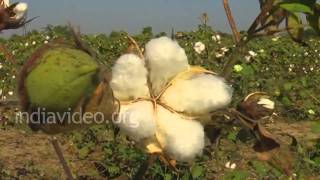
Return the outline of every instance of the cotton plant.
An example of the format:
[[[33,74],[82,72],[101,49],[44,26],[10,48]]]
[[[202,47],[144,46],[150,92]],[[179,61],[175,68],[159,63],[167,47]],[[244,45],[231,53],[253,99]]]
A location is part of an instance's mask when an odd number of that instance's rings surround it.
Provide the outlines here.
[[[112,77],[110,85],[114,92],[115,98],[120,101],[120,110],[115,123],[128,137],[135,141],[147,152],[151,154],[160,154],[169,159],[187,162],[192,161],[196,156],[201,155],[205,144],[205,140],[204,125],[207,124],[211,113],[219,109],[224,108],[231,102],[232,96],[232,88],[226,83],[224,79],[218,76],[214,73],[198,66],[192,66],[188,63],[188,59],[184,50],[177,42],[166,37],[159,37],[161,38],[153,39],[146,44],[144,56],[140,56],[133,54],[125,54],[118,59],[112,69]]]

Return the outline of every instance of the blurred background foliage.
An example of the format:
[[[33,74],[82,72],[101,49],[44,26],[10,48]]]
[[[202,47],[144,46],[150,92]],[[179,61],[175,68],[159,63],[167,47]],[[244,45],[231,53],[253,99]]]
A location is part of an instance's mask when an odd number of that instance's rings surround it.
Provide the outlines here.
[[[242,68],[240,72],[234,72],[232,80],[232,84],[234,88],[235,96],[234,103],[237,104],[240,100],[251,92],[258,91],[264,91],[270,94],[277,102],[278,112],[290,119],[298,121],[310,119],[316,119],[320,117],[320,88],[318,85],[320,81],[320,38],[314,35],[312,31],[307,31],[306,45],[302,46],[295,42],[285,35],[277,37],[264,37],[253,40],[248,45],[248,53],[239,55],[240,64]],[[231,36],[227,34],[216,32],[210,27],[205,25],[200,25],[198,30],[189,32],[179,32],[175,33],[175,38],[185,50],[191,64],[203,66],[217,73],[221,72],[223,65],[228,60],[228,55],[234,47],[234,44]],[[61,38],[70,39],[70,34],[67,27],[59,26],[49,26],[42,31],[32,31],[23,36],[14,35],[8,39],[0,39],[1,44],[5,46],[8,52],[12,53],[17,63],[17,67],[13,67],[12,60],[5,59],[4,54],[0,54],[0,59],[1,67],[0,71],[1,79],[0,86],[4,95],[10,91],[14,91],[15,84],[16,70],[20,68],[23,63],[34,51],[45,43]],[[128,46],[127,33],[121,31],[119,32],[113,32],[108,35],[103,34],[89,35],[83,35],[82,39],[90,45],[92,49],[96,51],[107,66],[111,67],[114,62],[119,56],[125,52]],[[165,33],[154,34],[151,27],[145,27],[140,34],[133,36],[142,48],[152,38],[165,35]],[[193,49],[196,42],[202,42],[205,46],[205,50],[199,54]],[[221,36],[221,41],[216,41],[212,39],[217,35]]]
[[[234,98],[233,105],[237,104],[248,94],[255,91],[264,91],[270,94],[272,99],[276,101],[277,113],[290,121],[314,121],[320,119],[320,38],[311,31],[305,31],[306,45],[302,46],[296,43],[287,35],[257,38],[248,44],[247,52],[239,55],[240,69],[235,69],[231,82],[234,89]],[[146,175],[148,179],[200,179],[214,177],[219,171],[219,175],[223,174],[224,179],[245,179],[249,177],[260,178],[264,177],[275,178],[284,178],[283,174],[276,168],[264,162],[258,161],[245,161],[239,156],[237,149],[241,143],[237,138],[240,129],[235,128],[222,135],[228,140],[223,141],[224,145],[216,151],[213,159],[206,153],[194,163],[191,167],[185,164],[178,164],[179,173],[173,171],[157,162]],[[84,179],[97,176],[102,177],[116,177],[123,174],[132,175],[145,157],[141,151],[134,148],[134,143],[121,136],[114,139],[113,134],[113,129],[110,125],[94,127],[80,132],[74,132],[66,136],[74,145],[79,159],[84,159],[94,152],[100,152],[99,159],[95,161],[96,172],[85,172],[79,177]],[[0,39],[0,43],[14,58],[8,59],[4,52],[0,52],[0,78],[1,99],[16,98],[16,86],[17,73],[23,63],[36,49],[47,43],[63,38],[68,42],[71,38],[68,27],[64,26],[49,26],[41,31],[32,31],[22,36],[14,35],[7,39]],[[204,24],[199,26],[197,30],[188,32],[174,32],[174,37],[185,50],[191,64],[203,66],[215,72],[219,73],[235,45],[231,35],[215,31],[210,27]],[[107,66],[111,67],[117,58],[126,51],[128,45],[127,32],[120,31],[107,34],[83,35],[82,39],[97,53]],[[295,165],[296,171],[300,178],[306,175],[319,175],[320,167],[320,141],[315,148],[306,152],[301,152],[304,156]],[[140,34],[132,36],[142,48],[151,38],[167,35],[163,33],[153,33],[152,27],[145,27]],[[226,161],[241,161],[237,170],[220,169],[225,166]],[[205,50],[199,54],[195,51],[194,44],[201,41],[205,46]],[[5,177],[7,172],[2,172],[0,167],[1,176]]]

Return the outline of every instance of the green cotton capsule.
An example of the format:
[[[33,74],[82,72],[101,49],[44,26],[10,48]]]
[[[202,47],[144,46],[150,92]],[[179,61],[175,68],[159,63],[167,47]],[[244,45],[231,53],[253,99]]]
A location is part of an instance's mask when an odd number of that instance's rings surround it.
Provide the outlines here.
[[[80,50],[69,48],[59,48],[57,47],[48,49],[37,59],[36,64],[32,70],[27,75],[25,82],[25,88],[29,103],[31,108],[45,108],[47,112],[63,112],[75,108],[81,99],[91,94],[98,84],[98,64],[86,53]]]

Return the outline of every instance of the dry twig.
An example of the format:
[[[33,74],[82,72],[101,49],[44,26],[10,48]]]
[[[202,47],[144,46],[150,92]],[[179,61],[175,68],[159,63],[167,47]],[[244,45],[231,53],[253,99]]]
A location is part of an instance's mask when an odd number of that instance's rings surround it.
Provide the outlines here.
[[[224,7],[228,20],[230,26],[232,30],[234,38],[235,38],[236,43],[239,43],[240,41],[240,34],[238,30],[233,17],[232,14],[229,4],[228,0],[223,0],[223,3]]]
[[[74,179],[72,175],[71,171],[64,157],[61,149],[58,142],[56,137],[53,137],[51,140],[51,142],[54,148],[55,152],[56,152],[60,162],[63,167],[64,170],[67,177],[67,180],[72,180]]]

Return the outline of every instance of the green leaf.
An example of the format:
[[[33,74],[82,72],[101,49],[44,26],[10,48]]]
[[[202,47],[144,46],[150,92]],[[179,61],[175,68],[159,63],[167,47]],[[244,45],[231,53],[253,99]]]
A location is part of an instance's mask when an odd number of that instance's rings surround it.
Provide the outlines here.
[[[285,91],[289,91],[293,88],[293,84],[289,82],[285,82],[287,83],[284,83],[283,87]]]
[[[277,177],[281,177],[283,174],[281,171],[275,168],[272,168],[271,170],[272,174],[273,174]]]
[[[287,2],[283,3],[280,3],[279,6],[283,9],[288,11],[292,13],[297,13],[299,12],[308,13],[312,14],[313,12],[311,7],[305,4],[297,2],[293,3]]]
[[[234,172],[230,172],[226,174],[223,178],[225,180],[246,180],[248,175],[249,174],[245,171],[232,171]]]
[[[227,139],[231,141],[234,141],[235,142],[237,138],[237,134],[239,133],[236,132],[232,132],[228,134]]]
[[[204,171],[203,167],[198,165],[194,165],[193,167],[192,165],[191,172],[193,178],[197,178],[201,177],[204,173]]]
[[[317,33],[320,35],[320,4],[316,4],[315,8],[314,6],[314,10],[313,14],[307,14],[306,18],[309,24],[316,32]]]
[[[88,155],[90,153],[90,149],[86,146],[84,147],[83,148],[79,150],[78,155],[80,159],[85,159]]]
[[[261,162],[257,161],[255,161],[255,160],[251,162],[253,167],[258,174],[262,177],[266,175],[267,175],[268,171],[268,170],[265,165]]]
[[[292,104],[291,100],[286,96],[282,98],[281,102],[286,106],[291,106]]]
[[[319,122],[315,122],[311,127],[312,132],[316,133],[320,133],[320,123]]]
[[[163,180],[171,180],[172,178],[171,174],[165,174],[163,178],[165,179]]]
[[[185,173],[182,177],[182,180],[190,180],[191,178],[190,174],[189,173]]]
[[[244,64],[240,65],[244,68],[243,69],[241,72],[241,76],[242,75],[246,77],[254,76],[255,74],[255,72],[252,66],[250,65]]]
[[[294,41],[295,40],[297,42],[301,42],[303,38],[304,30],[303,26],[302,21],[299,16],[298,14],[292,13],[288,15],[286,19],[286,27],[288,32]]]

